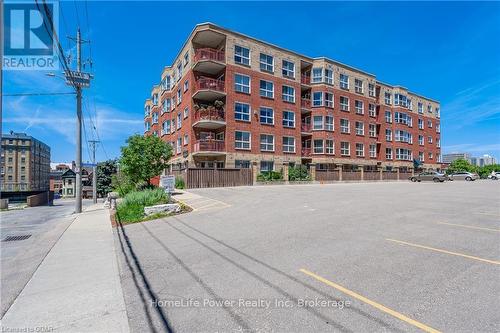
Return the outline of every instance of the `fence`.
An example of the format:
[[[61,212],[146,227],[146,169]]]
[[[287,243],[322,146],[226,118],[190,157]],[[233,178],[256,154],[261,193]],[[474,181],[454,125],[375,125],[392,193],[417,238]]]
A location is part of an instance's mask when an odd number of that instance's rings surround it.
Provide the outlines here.
[[[405,180],[410,178],[412,175],[412,173],[410,172],[402,172],[400,171],[399,179],[401,180]]]
[[[253,185],[252,169],[208,169],[190,168],[183,171],[174,171],[172,174],[183,179],[187,189],[194,188],[225,187]]]
[[[380,172],[378,171],[364,171],[364,180],[380,180]]]
[[[340,180],[339,171],[337,170],[316,170],[316,180],[321,182],[328,181],[338,181]]]
[[[386,170],[382,172],[384,173],[383,174],[382,179],[385,180],[398,180],[397,171],[392,171]]]
[[[361,171],[349,171],[343,170],[342,173],[342,180],[345,181],[357,181],[361,180]]]

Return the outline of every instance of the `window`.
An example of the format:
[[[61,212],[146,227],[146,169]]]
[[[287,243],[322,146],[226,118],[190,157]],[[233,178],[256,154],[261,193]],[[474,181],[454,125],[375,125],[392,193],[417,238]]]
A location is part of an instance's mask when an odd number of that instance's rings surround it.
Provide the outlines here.
[[[150,106],[146,106],[145,109],[145,117],[149,117],[150,115]]]
[[[326,115],[328,116],[325,116],[325,127],[324,129],[328,131],[334,131],[334,117],[330,115]]]
[[[386,159],[391,160],[393,158],[392,155],[392,149],[390,148],[386,148]]]
[[[439,133],[440,133],[440,125],[438,122],[436,125],[436,132]]]
[[[235,149],[244,149],[249,150],[251,146],[250,137],[251,139],[250,132],[240,131],[235,131]]]
[[[323,140],[321,139],[316,139],[314,140],[313,141],[313,153],[316,154],[323,154],[324,148],[323,144]]]
[[[167,98],[165,102],[166,112],[170,112],[172,108],[172,102],[170,98]]]
[[[186,67],[188,65],[189,61],[189,52],[186,52],[184,55],[184,67]]]
[[[431,159],[433,159],[433,153],[431,152],[428,153],[428,158]]]
[[[250,168],[250,161],[248,160],[235,160],[235,168],[243,169],[247,169]]]
[[[410,160],[412,159],[412,155],[411,150],[403,148],[396,148],[396,159],[399,160]]]
[[[423,113],[423,104],[420,102],[418,102],[418,113],[421,114]]]
[[[237,74],[235,74],[235,88],[234,86],[235,91],[249,94],[250,92],[250,77],[245,75]]]
[[[294,78],[295,76],[295,65],[293,62],[285,60],[283,60],[282,63],[282,75],[285,77]]]
[[[283,111],[283,126],[292,128],[295,127],[295,116],[294,112],[290,111]]]
[[[439,119],[440,115],[440,109],[441,108],[437,107],[435,109],[436,118],[437,116]]]
[[[260,80],[260,96],[268,98],[274,98],[274,86],[273,82],[264,80]]]
[[[419,161],[424,162],[424,153],[423,152],[419,152]]]
[[[249,66],[250,64],[250,50],[247,48],[241,46],[235,45],[235,49],[234,58],[235,63]]]
[[[430,136],[428,136],[428,143],[433,143],[433,138]]]
[[[331,139],[326,139],[325,142],[325,153],[328,154],[334,154],[334,141]]]
[[[177,154],[181,153],[182,147],[182,138],[178,138],[177,141],[177,151],[176,149]]]
[[[401,130],[395,130],[395,141],[398,142],[412,143],[412,137],[411,133]]]
[[[405,107],[409,106],[408,105],[407,101],[407,97],[405,95],[399,94],[394,94],[394,105],[399,105]]]
[[[325,106],[330,108],[334,108],[334,97],[333,93],[325,92],[324,94],[325,102]]]
[[[282,87],[282,100],[286,102],[295,103],[295,90],[293,87],[284,85]]]
[[[323,116],[313,116],[313,130],[322,130],[323,128]]]
[[[274,115],[273,110],[272,108],[264,107],[260,107],[260,122],[261,124],[272,125],[274,124]]]
[[[186,133],[186,135],[184,135],[184,139],[183,141],[184,145],[188,145],[189,141],[189,137]]]
[[[391,103],[391,93],[387,92],[385,92],[384,96],[384,100],[385,104],[390,105]]]
[[[376,125],[374,124],[369,124],[369,136],[372,137],[376,137]]]
[[[355,92],[361,94],[363,94],[363,81],[359,79],[355,79]]]
[[[153,94],[153,99],[152,97],[153,101],[153,105],[158,105],[158,94]]]
[[[350,146],[349,142],[341,142],[341,155],[344,156],[349,156],[350,154]]]
[[[364,157],[364,144],[360,143],[356,143],[356,157]]]
[[[370,83],[368,85],[368,92],[370,97],[375,97],[375,85]]]
[[[349,101],[348,97],[340,96],[340,109],[343,111],[349,111]]]
[[[386,110],[385,113],[385,119],[386,123],[392,123],[392,115],[391,111]]]
[[[177,104],[180,104],[182,101],[182,96],[181,89],[178,89],[177,92]]]
[[[146,132],[151,130],[150,129],[151,124],[149,122],[145,122],[144,126],[145,124],[145,130]]]
[[[274,151],[274,135],[262,134],[260,136],[260,150],[263,151]]]
[[[364,135],[364,124],[365,123],[356,121],[355,125],[356,131],[356,135]]]
[[[369,154],[370,158],[376,158],[377,156],[376,149],[376,145],[374,144],[370,144],[369,147]]]
[[[182,63],[179,63],[177,66],[177,70],[178,74],[177,81],[179,81],[181,79],[182,75]]]
[[[392,142],[392,131],[390,129],[386,129],[386,141],[390,142],[391,140]]]
[[[350,131],[349,120],[345,119],[340,119],[340,127],[341,133],[350,133]]]
[[[184,85],[184,92],[187,92],[189,88],[189,80],[187,80],[185,81],[183,87]]]
[[[189,109],[187,106],[184,110],[184,118],[187,118],[189,114]]]
[[[424,136],[420,135],[419,134],[418,139],[419,145],[422,146],[424,145]]]
[[[177,130],[179,130],[182,126],[182,118],[181,113],[178,113],[177,116]]]
[[[263,71],[270,72],[274,72],[274,57],[263,53],[260,53],[260,69]]]
[[[369,106],[369,116],[372,117],[376,117],[376,112],[375,105],[370,103]]]
[[[171,120],[165,120],[167,121],[163,122],[162,127],[163,133],[161,134],[167,134],[171,133]]]
[[[274,170],[274,162],[272,161],[261,161],[260,164],[260,171],[263,172],[269,172]]]
[[[412,127],[412,119],[408,114],[400,112],[395,112],[394,117],[394,121],[395,123],[399,123],[407,125],[410,127]]]
[[[433,124],[431,120],[428,120],[428,128],[432,128],[433,126]]]
[[[429,103],[427,110],[428,108],[428,113],[432,113],[432,107]]]
[[[293,137],[285,137],[287,136],[283,137],[283,152],[291,153],[295,153],[295,138]]]
[[[333,70],[329,69],[324,69],[324,77],[325,83],[332,85],[333,85],[334,81],[333,76]]]
[[[313,107],[318,107],[323,105],[323,93],[321,92],[313,92]]]
[[[355,101],[355,109],[357,114],[364,114],[364,105],[362,101],[356,100]]]
[[[348,76],[344,74],[340,74],[340,88],[348,90],[349,88],[349,78]]]
[[[424,123],[423,119],[418,119],[418,128],[420,129],[424,129]]]
[[[313,68],[312,71],[312,83],[321,83],[323,80],[323,69],[321,68]]]
[[[153,124],[157,124],[158,122],[158,113],[156,112],[155,111],[152,115],[152,122]]]
[[[236,102],[235,105],[235,120],[248,121],[250,121],[250,105],[248,104],[240,103]]]

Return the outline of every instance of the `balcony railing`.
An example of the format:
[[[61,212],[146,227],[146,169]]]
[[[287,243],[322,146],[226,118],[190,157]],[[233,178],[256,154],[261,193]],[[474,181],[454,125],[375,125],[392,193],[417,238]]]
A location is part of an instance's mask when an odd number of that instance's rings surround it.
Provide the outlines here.
[[[209,60],[221,62],[225,62],[225,52],[223,51],[218,50],[210,48],[200,48],[195,51],[195,62],[200,61]]]
[[[201,121],[199,120],[220,121],[225,121],[225,113],[223,109],[200,109],[195,111],[194,116],[194,122]]]
[[[311,79],[310,75],[306,75],[302,74],[301,77],[301,83],[306,85],[310,85],[311,81]]]
[[[304,132],[311,132],[311,124],[308,124],[304,123],[302,124],[301,125],[301,131]]]
[[[302,156],[311,156],[311,148],[302,148],[301,153]]]
[[[196,82],[197,91],[198,90],[213,90],[217,91],[224,92],[224,84],[225,82],[221,80],[204,77],[200,77]]]
[[[311,107],[311,101],[310,99],[302,98],[301,99],[301,108],[308,109],[312,108]]]
[[[225,150],[225,141],[221,140],[200,140],[195,143],[194,148],[194,152],[224,152]]]

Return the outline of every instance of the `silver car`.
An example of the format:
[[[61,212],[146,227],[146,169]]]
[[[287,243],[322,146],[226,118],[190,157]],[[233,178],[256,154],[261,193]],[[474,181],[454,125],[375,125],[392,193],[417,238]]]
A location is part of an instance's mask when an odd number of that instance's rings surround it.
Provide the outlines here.
[[[456,172],[449,175],[449,180],[458,180],[473,181],[480,178],[478,174],[464,171],[460,171],[462,172]]]
[[[449,178],[444,174],[433,171],[429,171],[427,172],[423,172],[419,174],[409,177],[409,180],[413,182],[430,181],[439,182],[443,182]]]

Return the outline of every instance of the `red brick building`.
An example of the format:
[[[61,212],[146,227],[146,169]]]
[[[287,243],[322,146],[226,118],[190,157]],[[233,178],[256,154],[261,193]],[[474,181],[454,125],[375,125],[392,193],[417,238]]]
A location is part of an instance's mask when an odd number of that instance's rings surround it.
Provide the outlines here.
[[[374,75],[327,58],[311,58],[206,22],[196,26],[172,65],[164,68],[159,84],[153,87],[151,97],[145,104],[145,134],[158,136],[172,144],[174,155],[171,161],[173,168],[193,167],[204,168],[245,168],[255,164],[260,171],[279,170],[283,164],[315,164],[317,169],[329,169],[340,166],[347,170],[362,167],[367,170],[379,168],[413,169],[413,159],[421,160],[425,169],[439,169],[441,160],[440,143],[440,121],[439,102],[416,94],[403,87],[379,82]]]

